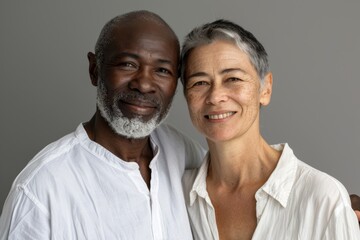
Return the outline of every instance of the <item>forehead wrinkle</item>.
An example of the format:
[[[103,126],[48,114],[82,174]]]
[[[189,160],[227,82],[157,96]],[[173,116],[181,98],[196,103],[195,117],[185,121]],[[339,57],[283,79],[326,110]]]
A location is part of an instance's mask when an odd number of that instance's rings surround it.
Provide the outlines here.
[[[154,58],[155,62],[160,65],[164,65],[163,64],[167,65],[171,67],[177,67],[177,62],[175,61],[177,61],[176,57],[175,59],[165,58],[163,58],[167,56],[162,56],[156,57],[158,56],[152,56],[155,54],[150,54],[150,56],[148,57]]]
[[[247,74],[246,71],[240,68],[229,68],[221,70],[220,69],[219,74],[221,74],[221,75],[233,72],[240,72],[244,74]]]
[[[175,64],[170,60],[164,59],[157,59],[157,62],[160,64],[164,64],[171,65]]]
[[[111,40],[106,49],[106,51],[112,52],[118,50],[122,50],[122,52],[125,52],[137,54],[139,57],[144,56],[145,58],[149,57],[156,58],[156,57],[162,60],[172,62],[172,53],[177,55],[176,40],[169,36],[164,36],[159,33],[158,34],[154,33],[149,30],[133,29],[129,29],[129,26],[121,27],[119,26],[118,28],[114,29]]]
[[[198,77],[207,76],[211,75],[208,72],[210,67],[211,68],[213,69],[214,72],[213,65],[217,65],[213,63],[213,58],[209,58],[205,57],[201,52],[201,54],[192,52],[189,56],[185,66],[185,74],[187,75],[188,72],[192,73],[186,77],[188,79],[194,77]]]
[[[116,59],[124,57],[128,57],[138,59],[141,57],[137,54],[133,53],[124,51],[114,55],[113,58]]]
[[[187,79],[189,79],[199,77],[207,77],[210,75],[204,72],[197,72],[195,73],[194,73],[187,77]]]
[[[171,66],[175,65],[176,63],[170,59],[164,58],[163,57],[165,56],[157,56],[157,53],[146,53],[143,58],[150,62],[152,61],[156,64],[163,65],[163,64]],[[139,58],[141,58],[140,56]]]

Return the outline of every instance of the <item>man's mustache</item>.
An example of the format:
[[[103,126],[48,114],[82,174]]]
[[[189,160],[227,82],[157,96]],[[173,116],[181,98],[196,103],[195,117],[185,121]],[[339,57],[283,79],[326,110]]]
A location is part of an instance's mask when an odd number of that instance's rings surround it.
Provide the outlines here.
[[[155,96],[151,94],[144,94],[139,92],[133,91],[129,92],[125,92],[120,93],[115,96],[115,99],[118,103],[118,101],[131,102],[140,102],[142,103],[151,105],[157,108],[160,108],[158,107],[162,106],[161,101]]]

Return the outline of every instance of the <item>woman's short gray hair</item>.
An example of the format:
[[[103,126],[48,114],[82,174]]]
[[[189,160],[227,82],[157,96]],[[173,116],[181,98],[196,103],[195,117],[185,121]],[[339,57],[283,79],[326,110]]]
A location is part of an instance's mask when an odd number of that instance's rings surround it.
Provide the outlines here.
[[[205,24],[199,27],[194,28],[185,38],[182,48],[180,74],[183,86],[185,86],[185,67],[188,55],[194,48],[211,43],[217,40],[225,40],[233,42],[235,44],[248,55],[251,62],[257,72],[260,79],[263,80],[265,76],[269,71],[269,66],[266,51],[260,42],[255,38],[253,34],[234,23],[227,20],[220,19],[210,23]]]

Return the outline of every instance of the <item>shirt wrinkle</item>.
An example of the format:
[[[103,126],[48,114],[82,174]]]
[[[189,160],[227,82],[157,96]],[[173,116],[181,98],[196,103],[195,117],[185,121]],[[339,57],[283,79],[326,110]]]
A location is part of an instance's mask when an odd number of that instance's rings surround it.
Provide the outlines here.
[[[20,179],[20,173],[16,178],[14,182],[18,182],[23,186],[27,186],[29,183],[37,173],[39,171],[45,166],[52,161],[67,153],[72,147],[78,143],[76,140],[74,141],[69,141],[68,146],[59,148],[60,151],[48,153],[49,152],[43,151],[39,152],[34,158],[38,156],[38,157],[42,159],[41,164],[37,164],[33,161],[29,161],[28,167],[32,170],[30,171],[25,171],[27,172],[22,171],[21,173],[24,172],[22,177]],[[57,145],[53,143],[48,146],[48,148],[55,148],[58,146]],[[42,158],[46,157],[46,159]]]
[[[35,195],[31,193],[27,187],[22,185],[19,185],[18,187],[20,191],[22,191],[26,197],[30,199],[36,207],[40,209],[46,217],[49,217],[50,214],[44,205],[42,204],[41,203]]]
[[[15,239],[35,239],[39,240],[56,239],[87,239],[91,240],[114,239],[140,240],[145,239],[162,239],[191,240],[192,236],[185,205],[181,181],[182,175],[188,162],[192,161],[198,166],[204,155],[204,151],[199,144],[195,143],[167,124],[161,124],[150,136],[150,143],[153,150],[153,158],[150,163],[151,173],[150,190],[142,177],[137,163],[124,162],[100,145],[90,140],[82,124],[80,124],[73,133],[67,135],[46,147],[35,156],[18,176],[13,184],[0,217],[0,240],[9,239],[9,231]]]

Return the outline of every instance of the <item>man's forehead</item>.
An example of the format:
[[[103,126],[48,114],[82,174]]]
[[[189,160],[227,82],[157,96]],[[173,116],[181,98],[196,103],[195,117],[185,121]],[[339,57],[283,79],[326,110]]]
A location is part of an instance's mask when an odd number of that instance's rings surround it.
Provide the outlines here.
[[[177,44],[176,39],[170,35],[156,30],[148,29],[132,29],[126,28],[128,29],[119,29],[111,34],[110,41],[111,45],[116,46],[122,46],[131,47],[129,46],[138,47],[147,47],[151,46],[155,47],[162,44],[162,47],[168,47],[168,48],[172,47],[176,50]]]
[[[178,64],[178,59],[179,49],[176,43],[173,39],[165,38],[161,35],[155,35],[150,32],[142,32],[136,33],[132,32],[128,34],[124,34],[121,32],[115,35],[114,36],[105,51],[106,58],[109,60],[112,59],[118,59],[124,57],[131,57],[141,59],[152,59],[160,62],[172,64]]]
[[[126,25],[122,24],[114,28],[110,34],[110,42],[114,44],[132,44],[134,45],[138,43],[140,44],[149,43],[156,44],[157,42],[164,45],[168,44],[176,49],[178,48],[177,43],[177,39],[175,35],[171,31],[169,28],[162,26],[158,24],[146,23],[148,24],[134,24]]]

